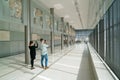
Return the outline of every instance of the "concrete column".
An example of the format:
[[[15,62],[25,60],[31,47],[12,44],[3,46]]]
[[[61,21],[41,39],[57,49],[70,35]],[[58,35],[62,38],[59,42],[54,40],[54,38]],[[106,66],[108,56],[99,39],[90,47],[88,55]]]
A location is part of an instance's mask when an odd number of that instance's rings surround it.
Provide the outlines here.
[[[51,38],[51,53],[55,52],[54,51],[54,8],[50,8],[50,10],[51,20],[50,18],[51,22],[50,20],[51,24],[50,27],[51,25],[51,30],[50,34]]]
[[[25,25],[25,64],[30,64],[30,58],[29,47],[28,49],[29,42],[31,39],[31,0],[25,0],[23,4],[25,7],[23,7],[24,12],[23,16],[23,20],[25,21],[23,21]]]
[[[67,37],[67,46],[69,46],[69,23],[67,23],[67,30],[68,28]]]
[[[28,26],[25,26],[25,64],[29,64],[30,62],[30,57],[28,45],[29,45],[29,38],[30,40],[29,35],[29,30]]]
[[[63,35],[64,23],[64,19],[65,18],[61,17],[62,26],[61,37],[61,49],[63,49],[64,42],[63,38],[64,34]]]
[[[70,45],[72,45],[72,26],[71,24],[69,29],[70,39]]]
[[[27,12],[28,16],[27,20],[28,18],[27,22],[28,20],[29,32],[29,38],[30,40],[28,41],[32,40],[32,36],[31,29],[31,0],[28,0],[28,14]]]

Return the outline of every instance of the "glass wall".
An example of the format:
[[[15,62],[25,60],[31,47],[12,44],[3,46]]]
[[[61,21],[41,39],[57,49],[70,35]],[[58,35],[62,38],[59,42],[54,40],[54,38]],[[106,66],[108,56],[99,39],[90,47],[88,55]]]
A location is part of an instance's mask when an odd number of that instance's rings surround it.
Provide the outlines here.
[[[74,31],[76,32],[76,41],[78,42],[82,42],[86,41],[86,39],[92,31],[92,29],[90,30],[85,29],[83,30],[78,30]]]
[[[96,50],[98,50],[99,55],[102,57],[109,66],[120,79],[120,0],[115,0],[108,10],[106,12],[103,17],[104,18],[100,20],[98,24],[99,26],[99,28],[97,29],[96,30],[97,26],[96,27],[90,35],[89,38],[90,36],[90,41],[92,45],[93,45]],[[96,48],[96,44],[98,41],[98,48]],[[99,36],[97,40],[96,38],[96,35]],[[98,33],[96,33],[97,31],[98,30]]]

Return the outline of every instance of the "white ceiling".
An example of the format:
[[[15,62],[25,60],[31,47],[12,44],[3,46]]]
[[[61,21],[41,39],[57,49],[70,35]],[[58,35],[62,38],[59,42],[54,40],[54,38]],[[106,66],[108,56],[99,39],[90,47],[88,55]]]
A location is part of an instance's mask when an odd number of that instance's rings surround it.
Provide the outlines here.
[[[64,19],[67,23],[68,21],[70,25],[71,25],[76,29],[90,29],[86,26],[89,25],[87,23],[88,19],[87,21],[88,17],[88,14],[89,0],[39,0],[41,2],[49,8],[54,8],[55,14],[59,16],[60,17],[64,17]],[[77,4],[79,11],[77,12],[75,4],[75,1],[77,1],[78,4]],[[80,13],[80,16],[78,16],[78,13]],[[59,6],[57,7],[54,6]]]

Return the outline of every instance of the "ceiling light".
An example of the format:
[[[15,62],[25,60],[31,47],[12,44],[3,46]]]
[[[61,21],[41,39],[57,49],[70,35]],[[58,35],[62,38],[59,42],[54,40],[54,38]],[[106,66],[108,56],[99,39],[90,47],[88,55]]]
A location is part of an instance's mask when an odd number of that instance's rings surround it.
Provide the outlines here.
[[[55,4],[54,7],[55,9],[59,9],[58,10],[63,8],[62,4]]]

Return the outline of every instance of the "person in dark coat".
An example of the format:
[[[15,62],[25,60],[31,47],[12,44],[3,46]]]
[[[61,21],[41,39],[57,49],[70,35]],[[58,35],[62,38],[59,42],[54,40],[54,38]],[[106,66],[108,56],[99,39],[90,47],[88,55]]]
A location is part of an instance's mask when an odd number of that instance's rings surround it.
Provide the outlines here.
[[[31,69],[34,69],[34,60],[36,57],[36,48],[38,47],[38,43],[37,42],[35,46],[35,43],[32,41],[30,41],[29,46],[30,51],[31,63]]]

